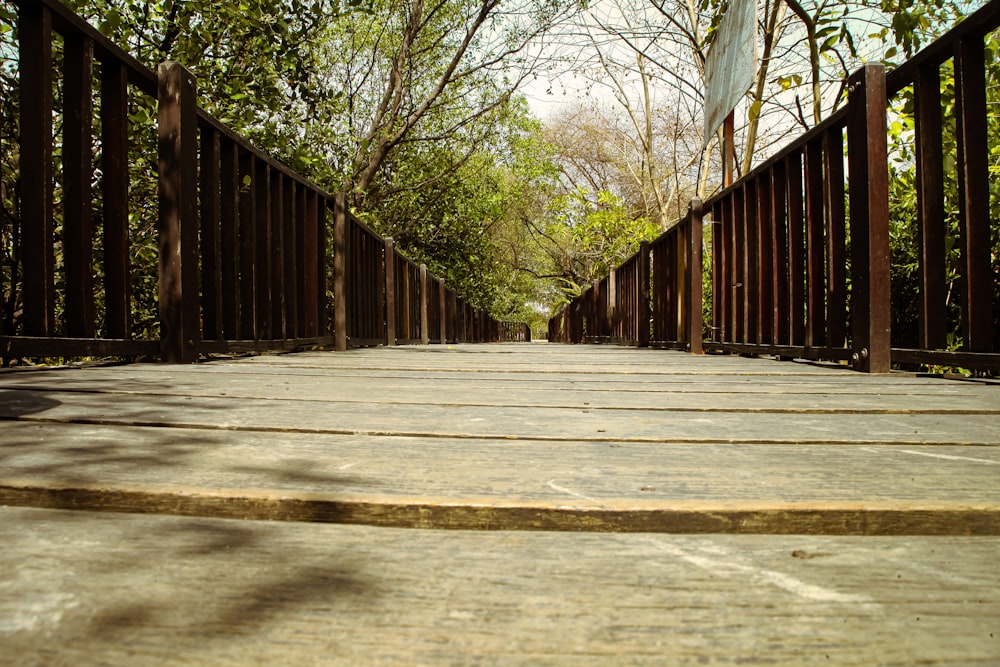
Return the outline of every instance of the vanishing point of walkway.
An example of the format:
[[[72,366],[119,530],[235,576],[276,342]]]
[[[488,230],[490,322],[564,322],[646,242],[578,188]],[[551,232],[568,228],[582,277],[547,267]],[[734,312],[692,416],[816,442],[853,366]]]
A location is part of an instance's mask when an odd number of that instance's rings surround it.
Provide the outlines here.
[[[999,664],[1000,652],[1000,385],[904,375],[870,376],[822,365],[605,347],[536,344],[408,347],[256,357],[186,366],[144,365],[2,372],[0,380],[0,665],[469,664]]]

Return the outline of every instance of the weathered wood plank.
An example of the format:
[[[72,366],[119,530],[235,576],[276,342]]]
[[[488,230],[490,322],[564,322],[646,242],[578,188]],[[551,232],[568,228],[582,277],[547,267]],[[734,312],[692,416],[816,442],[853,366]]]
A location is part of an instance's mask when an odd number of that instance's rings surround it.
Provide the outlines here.
[[[696,532],[955,533],[996,534],[1000,529],[1000,453],[994,448],[883,446],[808,447],[784,445],[516,441],[245,432],[18,423],[6,424],[1,452],[0,501],[7,504],[265,519],[301,520],[429,527]]]
[[[460,531],[407,531],[366,527],[235,521],[3,508],[0,512],[0,583],[0,650],[11,667],[37,665],[450,664],[800,664],[813,661],[841,665],[904,664],[952,665],[991,664],[1000,660],[1000,565],[997,538],[851,538],[833,537],[598,535],[575,533],[472,533]]]
[[[0,448],[2,499],[10,504],[416,526],[670,531],[674,532],[991,533],[1000,531],[1000,411],[995,386],[905,375],[867,376],[831,367],[611,348],[497,345],[386,349],[262,357],[189,367],[150,365],[0,373]]]
[[[615,408],[403,404],[328,402],[307,400],[281,401],[219,397],[149,396],[134,394],[116,395],[113,401],[100,394],[21,390],[7,393],[0,408],[0,419],[74,423],[305,433],[354,434],[472,438],[539,439],[557,441],[676,442],[740,442],[822,444],[939,444],[1000,445],[996,413],[893,413],[801,411],[763,412],[754,420],[750,411],[652,410],[643,411]]]

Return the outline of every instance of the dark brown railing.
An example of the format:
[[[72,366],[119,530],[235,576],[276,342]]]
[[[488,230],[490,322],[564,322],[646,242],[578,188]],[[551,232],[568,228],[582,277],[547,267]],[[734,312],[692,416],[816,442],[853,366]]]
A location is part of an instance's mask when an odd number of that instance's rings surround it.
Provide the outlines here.
[[[0,357],[158,356],[168,362],[192,361],[207,353],[292,350],[310,346],[347,347],[398,343],[477,342],[511,339],[503,323],[466,304],[439,279],[396,252],[391,240],[381,238],[347,211],[344,197],[331,195],[268,156],[197,106],[197,81],[178,63],[162,63],[155,73],[120,49],[56,0],[20,0],[18,21],[20,94],[20,253],[6,275],[9,294],[20,290],[23,313],[11,326],[0,316]],[[130,238],[129,215],[138,215],[130,174],[130,150],[148,145],[147,163],[158,163],[158,238]],[[129,261],[143,245],[158,248],[158,271],[144,280],[158,286],[159,336],[134,337],[131,287],[142,268]],[[140,98],[157,101],[156,146],[151,125],[130,124],[129,109]],[[98,230],[103,290],[95,284],[95,239]],[[94,114],[95,61],[98,65],[99,114]],[[62,63],[54,62],[53,45],[61,36]],[[61,142],[53,137],[54,117],[62,126]],[[62,148],[56,161],[53,146]],[[146,142],[136,137],[149,131]]]
[[[1000,267],[992,265],[985,60],[985,37],[1000,25],[1000,2],[992,2],[887,76],[881,65],[867,65],[850,78],[847,105],[703,205],[695,201],[687,218],[639,254],[652,259],[651,309],[642,297],[631,302],[615,289],[609,316],[594,311],[593,287],[561,310],[550,322],[550,341],[581,342],[606,329],[602,316],[639,324],[635,333],[630,324],[610,339],[644,346],[648,329],[650,343],[681,344],[701,351],[701,210],[711,222],[711,326],[703,347],[718,351],[848,361],[861,371],[887,372],[893,363],[956,366],[981,371],[1000,371],[1000,326],[997,322]],[[890,281],[890,246],[887,119],[891,98],[912,85],[914,91],[917,192],[920,327],[917,348],[894,346],[891,334],[891,307],[893,296]],[[945,253],[951,243],[959,250],[962,350],[945,350],[948,325]],[[942,154],[943,123],[940,68],[950,59],[954,64],[957,153],[949,157]],[[944,203],[944,163],[952,157],[958,166],[959,233],[948,232]],[[663,247],[670,233],[678,237],[671,248]],[[613,273],[619,282],[622,269],[635,263],[634,258]]]
[[[651,243],[643,242],[638,252],[575,299],[561,308],[549,323],[549,341],[565,343],[606,342],[635,346],[687,349],[697,353],[702,350],[702,258],[702,223],[700,202],[694,201],[686,217]]]

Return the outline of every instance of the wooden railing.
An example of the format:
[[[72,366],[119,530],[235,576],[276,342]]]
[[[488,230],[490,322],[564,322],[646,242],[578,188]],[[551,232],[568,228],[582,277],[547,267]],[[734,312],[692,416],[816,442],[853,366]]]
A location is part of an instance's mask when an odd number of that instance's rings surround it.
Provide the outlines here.
[[[730,352],[847,361],[860,371],[887,372],[893,363],[956,366],[978,371],[1000,371],[1000,268],[992,261],[988,158],[992,139],[987,130],[985,37],[1000,26],[1000,2],[991,2],[888,76],[881,65],[868,64],[850,78],[847,105],[703,205],[693,201],[690,216],[639,254],[652,260],[651,309],[643,298],[631,301],[615,289],[610,311],[619,322],[638,322],[638,332],[627,326],[610,339],[644,346],[648,330],[650,343],[682,344],[697,352],[704,348]],[[890,236],[887,119],[893,97],[912,85],[914,91],[917,196],[920,331],[917,348],[894,345],[891,332],[891,299],[907,299],[907,293],[893,294],[890,278]],[[550,341],[581,342],[606,329],[593,307],[595,286],[562,309],[550,322]],[[946,350],[948,326],[945,253],[950,244],[958,248],[961,301],[961,350]],[[942,154],[942,92],[940,69],[949,60],[954,65],[957,150],[952,156]],[[702,211],[711,225],[711,324],[701,344]],[[958,166],[959,232],[953,235],[946,226],[944,163],[952,158]],[[633,259],[613,273],[616,281]],[[665,246],[669,234],[676,235],[675,246]]]
[[[265,154],[197,106],[197,80],[178,63],[164,63],[151,72],[56,0],[20,0],[18,17],[20,97],[19,255],[6,273],[6,292],[21,295],[22,315],[10,324],[0,317],[0,357],[158,356],[165,361],[190,362],[207,353],[291,350],[309,346],[346,347],[382,344],[501,340],[502,324],[483,311],[468,306],[440,280],[396,251],[391,240],[383,239],[348,212],[344,196],[333,196]],[[130,216],[138,216],[129,165],[143,145],[149,148],[138,159],[157,164],[158,180],[150,195],[158,199],[157,239],[130,236]],[[158,284],[159,333],[133,335],[133,283]],[[143,269],[130,260],[145,247],[157,247],[158,267],[155,275],[139,275]],[[129,108],[157,102],[155,123],[141,124],[129,121]],[[95,60],[98,65],[99,114],[94,112]],[[101,286],[95,283],[95,240],[99,249]],[[63,61],[56,63],[52,45],[59,42]],[[62,124],[62,138],[53,138],[54,122]]]
[[[558,311],[549,323],[549,341],[565,343],[606,342],[644,347],[687,349],[697,353],[702,351],[702,206],[697,200],[692,203],[687,216],[651,243],[643,242],[638,252]]]

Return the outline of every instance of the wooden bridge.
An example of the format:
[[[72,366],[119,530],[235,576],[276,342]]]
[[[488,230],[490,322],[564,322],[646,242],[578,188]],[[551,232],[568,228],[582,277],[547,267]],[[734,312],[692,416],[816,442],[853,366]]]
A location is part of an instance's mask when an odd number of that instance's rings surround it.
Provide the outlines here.
[[[0,375],[0,587],[0,645],[4,664],[687,664],[996,664],[1000,650],[1000,386],[903,374],[872,376],[829,365],[598,346],[561,346],[541,343],[404,347],[255,357],[184,366],[151,364],[10,372]]]
[[[709,202],[693,202],[690,215],[552,318],[548,343],[531,343],[525,326],[496,320],[350,215],[343,202],[265,155],[196,105],[194,77],[177,64],[143,67],[54,0],[20,0],[21,256],[0,278],[23,297],[20,318],[0,318],[3,357],[144,356],[170,362],[4,369],[0,384],[0,665],[473,664],[1000,664],[1000,403],[996,268],[990,265],[989,141],[983,39],[1000,24],[1000,3],[993,2],[892,74],[872,65],[855,75],[846,107]],[[884,122],[891,97],[912,84],[916,92],[921,331],[917,343],[892,340]],[[157,100],[158,182],[157,265],[145,279],[158,288],[158,333],[138,332],[129,280],[140,239],[129,235],[128,135],[127,106],[148,95]],[[960,229],[946,230],[942,189],[940,67],[948,61],[956,71]],[[958,247],[963,347],[948,350],[943,247]],[[62,128],[57,179],[52,144],[54,110]],[[711,275],[711,317],[702,315],[702,275]],[[101,281],[94,280],[96,236],[101,235]],[[703,233],[711,240],[711,261],[703,265]]]

